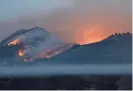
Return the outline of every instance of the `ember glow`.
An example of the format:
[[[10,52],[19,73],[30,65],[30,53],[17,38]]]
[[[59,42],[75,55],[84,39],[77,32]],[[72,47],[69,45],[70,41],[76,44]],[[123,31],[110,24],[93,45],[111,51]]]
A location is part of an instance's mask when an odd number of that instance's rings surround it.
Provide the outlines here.
[[[47,32],[41,28],[37,27],[33,28],[32,27],[32,32],[30,31],[24,34],[24,33],[20,35],[16,36],[10,40],[8,41],[7,45],[9,46],[13,45],[18,47],[16,48],[20,48],[18,49],[17,50],[17,58],[23,61],[33,61],[39,59],[46,58],[50,58],[66,50],[66,48],[68,48],[72,46],[73,44],[66,43],[55,35],[49,34],[47,34]],[[44,35],[45,36],[45,40],[41,40],[43,39],[42,38],[44,39]],[[46,34],[48,35],[50,36],[46,36]],[[37,29],[37,34],[36,32]],[[41,32],[44,31],[43,33]]]
[[[44,52],[41,52],[39,57],[37,58],[50,58],[52,55],[51,56]]]
[[[16,45],[20,43],[21,42],[17,39],[14,40],[8,43],[8,46],[12,45]]]
[[[71,4],[66,7],[55,8],[50,10],[45,10],[44,6],[49,6],[44,3],[43,8],[34,13],[25,13],[23,17],[23,15],[10,21],[4,22],[0,22],[0,30],[4,30],[5,31],[1,31],[0,39],[2,39],[9,34],[13,32],[18,29],[26,28],[30,28],[34,26],[34,24],[43,28],[44,28],[50,32],[56,33],[57,34],[63,39],[68,42],[73,43],[82,44],[86,44],[99,41],[112,34],[120,32],[120,33],[125,32],[131,32],[132,28],[132,0],[65,0],[62,2],[67,1],[67,2],[71,1]],[[14,9],[18,9],[20,8],[16,8]],[[7,14],[3,14],[1,15],[5,15]],[[14,30],[14,31],[10,31],[10,30]],[[53,1],[57,2],[56,0]],[[13,43],[12,43],[10,44],[15,44]],[[53,3],[52,1],[51,4]]]
[[[80,44],[82,45],[85,44],[91,43],[98,42],[104,39],[109,36],[110,35],[108,35],[103,31],[101,27],[95,27],[97,26],[90,28],[82,28],[78,31],[83,30],[79,33],[80,34],[75,36],[76,40],[75,41]],[[81,36],[81,38],[80,38],[77,36]]]
[[[43,50],[40,54],[40,57],[38,58],[49,58],[53,56],[57,55],[63,51],[64,50],[60,51],[61,50],[52,51],[50,48],[47,53],[44,51]]]
[[[19,56],[22,57],[24,56],[25,52],[24,50],[19,50],[18,53]]]
[[[18,56],[20,57],[25,61],[32,61],[39,58],[39,59],[42,58],[50,58],[54,56],[59,54],[65,50],[67,49],[62,48],[61,49],[55,50],[50,49],[43,51],[43,50],[38,54],[40,55],[31,55],[26,53],[26,49],[20,49],[18,52]],[[69,47],[70,47],[70,46],[69,45]]]

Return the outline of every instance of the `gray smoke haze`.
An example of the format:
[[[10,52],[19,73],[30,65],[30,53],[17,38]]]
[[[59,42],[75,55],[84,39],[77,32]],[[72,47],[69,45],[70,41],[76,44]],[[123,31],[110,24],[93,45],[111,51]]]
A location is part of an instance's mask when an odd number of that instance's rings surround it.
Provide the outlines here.
[[[26,55],[30,55],[33,59],[36,58],[40,58],[40,54],[42,53],[44,54],[45,52],[45,54],[60,47],[65,45],[69,43],[66,43],[61,39],[57,36],[53,34],[48,32],[41,28],[35,28],[33,29],[32,30],[32,31],[26,33],[20,36],[18,36],[19,41],[27,45],[27,49],[26,47],[25,52]]]
[[[38,44],[32,47],[27,48],[26,51],[27,54],[32,56],[34,58],[35,57],[40,58],[40,53],[47,53],[51,51],[56,49],[57,48],[58,48],[67,44],[67,43],[64,42],[58,38],[54,36],[49,36],[45,41],[41,41],[37,43]]]
[[[25,28],[29,28],[34,26],[34,24],[35,24],[46,29],[48,31],[55,33],[61,37],[64,40],[68,42],[72,42],[82,44],[84,44],[99,41],[103,39],[113,33],[118,32],[131,32],[132,25],[132,1],[130,0],[73,0],[73,5],[69,7],[65,8],[60,8],[52,10],[48,12],[41,10],[43,11],[38,11],[38,13],[34,14],[29,14],[18,18],[12,21],[3,23],[2,21],[0,24],[0,30],[3,31],[0,35],[0,37],[1,39],[5,37],[18,29]]]

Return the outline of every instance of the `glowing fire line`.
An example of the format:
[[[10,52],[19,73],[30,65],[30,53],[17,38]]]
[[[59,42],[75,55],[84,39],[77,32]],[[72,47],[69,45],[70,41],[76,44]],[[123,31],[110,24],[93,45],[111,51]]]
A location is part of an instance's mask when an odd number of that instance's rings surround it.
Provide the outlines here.
[[[26,54],[26,49],[28,48],[28,44],[27,46],[26,44],[24,49],[19,49],[17,54],[19,54],[17,55],[23,59],[23,61],[32,61],[33,59],[44,58],[49,58],[56,55],[60,54],[63,50],[63,49],[58,50],[54,51],[51,50],[53,49],[46,50],[48,51],[43,51],[39,53],[39,56],[34,56],[36,55],[32,56]],[[14,40],[13,40],[7,44],[9,45],[7,46],[16,45],[20,44],[20,40],[18,38]]]
[[[8,46],[12,45],[16,45],[20,43],[21,42],[17,39],[15,40],[14,40],[8,43]]]

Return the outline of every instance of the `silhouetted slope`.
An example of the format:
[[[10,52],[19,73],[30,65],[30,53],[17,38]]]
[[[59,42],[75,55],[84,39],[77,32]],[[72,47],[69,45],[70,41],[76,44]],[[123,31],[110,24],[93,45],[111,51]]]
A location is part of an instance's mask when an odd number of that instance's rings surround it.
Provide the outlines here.
[[[101,64],[124,64],[131,63],[132,61],[132,35],[127,33],[128,34],[123,33],[125,34],[113,35],[105,39],[100,42],[84,45],[81,46],[75,49],[72,48],[59,55],[57,55],[57,56],[50,59],[48,60],[56,61],[54,62],[59,61],[61,63],[68,63],[72,64],[70,63],[79,64],[88,64],[86,63],[91,64],[92,63]]]

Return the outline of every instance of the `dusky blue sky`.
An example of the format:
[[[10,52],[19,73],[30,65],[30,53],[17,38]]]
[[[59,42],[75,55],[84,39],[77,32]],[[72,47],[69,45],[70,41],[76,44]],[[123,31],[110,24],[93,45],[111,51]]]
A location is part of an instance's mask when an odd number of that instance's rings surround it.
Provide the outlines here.
[[[48,10],[61,7],[65,7],[70,5],[72,4],[72,0],[0,0],[0,21],[8,20],[14,18],[24,15],[27,13],[33,13],[43,9],[44,10]]]
[[[129,12],[127,11],[131,12],[131,5],[128,5],[131,3],[127,3],[132,0],[128,0],[124,1],[122,0],[0,0],[0,21],[8,20],[14,18],[24,15],[27,13],[33,13],[35,12],[43,9],[44,10],[48,10],[61,7],[70,7],[70,5],[71,5],[75,2],[81,3],[85,1],[89,1],[88,2],[87,4],[91,6],[92,5],[96,6],[101,5],[106,5],[108,6],[109,4],[113,4],[117,5],[116,4],[120,5],[121,3],[121,7],[119,7],[115,10],[117,10],[125,12]],[[85,4],[84,2],[83,4]],[[113,5],[112,7],[114,7]]]

